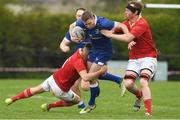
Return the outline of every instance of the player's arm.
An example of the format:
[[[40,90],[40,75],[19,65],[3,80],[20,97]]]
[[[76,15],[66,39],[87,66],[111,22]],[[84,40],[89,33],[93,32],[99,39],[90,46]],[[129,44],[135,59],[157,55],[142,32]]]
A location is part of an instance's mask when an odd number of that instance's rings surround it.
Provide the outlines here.
[[[115,22],[115,26],[114,29],[119,29],[123,31],[123,33],[129,33],[129,31],[126,25],[122,23],[119,22]]]
[[[134,40],[134,38],[138,38],[139,37],[143,34],[144,34],[144,33],[147,29],[147,25],[143,23],[138,23],[140,24],[135,24],[137,25],[133,27],[130,32],[124,34],[118,35],[119,34],[114,34],[110,31],[104,30],[101,31],[102,34],[110,38],[111,38],[121,41],[126,42],[130,42]]]
[[[130,43],[128,42],[134,41],[132,40],[136,37],[134,35],[128,32],[129,33],[121,34],[115,34],[111,31],[107,30],[101,30],[101,33],[107,37],[120,41],[126,42]]]
[[[105,65],[101,67],[101,69],[95,72],[89,73],[87,73],[87,70],[83,70],[79,72],[79,73],[81,77],[84,81],[89,81],[94,79],[105,73],[107,70],[107,65],[106,67]]]
[[[66,53],[70,51],[70,46],[69,48],[70,41],[69,41],[64,38],[61,42],[59,46],[63,53],[64,52]]]
[[[61,42],[59,46],[63,53],[64,51],[65,53],[70,51],[69,43],[70,44],[71,43],[71,39],[70,34],[68,31],[65,36]]]

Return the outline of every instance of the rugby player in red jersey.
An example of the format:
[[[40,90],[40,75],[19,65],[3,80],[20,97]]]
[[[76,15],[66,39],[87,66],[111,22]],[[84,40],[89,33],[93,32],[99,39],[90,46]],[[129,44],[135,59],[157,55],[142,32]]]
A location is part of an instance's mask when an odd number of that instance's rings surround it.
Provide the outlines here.
[[[56,107],[60,107],[71,106],[78,103],[81,101],[80,97],[76,94],[70,89],[79,77],[80,77],[85,81],[89,81],[95,78],[100,75],[104,74],[107,70],[107,68],[108,67],[104,66],[99,70],[97,72],[87,73],[87,69],[86,66],[88,53],[91,46],[90,44],[86,44],[85,47],[81,48],[80,48],[70,57],[66,60],[61,68],[60,68],[55,72],[41,84],[37,86],[30,88],[25,89],[24,91],[16,95],[6,99],[5,102],[8,106],[9,105],[14,102],[21,99],[28,98],[36,94],[42,93],[48,91],[53,93],[57,98],[61,99],[62,100],[49,104],[44,104],[40,107],[45,111],[49,111],[51,108]]]
[[[124,84],[128,91],[135,95],[136,97],[137,98],[133,107],[135,111],[139,111],[141,105],[140,103],[143,98],[143,102],[144,100],[145,114],[146,116],[151,117],[152,113],[151,107],[152,105],[152,101],[151,92],[148,83],[149,81],[152,77],[153,76],[157,66],[157,53],[154,42],[152,38],[151,31],[149,26],[146,20],[141,16],[141,12],[144,5],[140,2],[135,2],[130,1],[125,10],[125,19],[127,19],[123,22],[127,27],[129,29],[129,33],[123,34],[116,34],[111,31],[103,30],[101,31],[105,36],[121,41],[130,43],[133,42],[133,46],[130,46],[128,66],[127,66],[124,78]],[[135,84],[135,80],[138,76],[140,79],[139,81],[141,86],[140,90]],[[117,30],[114,31],[117,32]]]

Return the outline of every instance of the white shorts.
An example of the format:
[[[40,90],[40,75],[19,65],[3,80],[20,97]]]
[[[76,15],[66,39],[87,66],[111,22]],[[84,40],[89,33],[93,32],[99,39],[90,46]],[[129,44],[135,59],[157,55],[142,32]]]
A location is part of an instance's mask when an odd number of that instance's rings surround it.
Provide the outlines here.
[[[131,59],[128,61],[128,65],[126,69],[127,70],[133,71],[137,73],[139,76],[140,71],[144,69],[149,69],[152,73],[151,77],[153,77],[154,74],[156,70],[157,66],[157,59],[156,58],[148,57],[144,57],[146,58],[135,59]]]
[[[41,84],[43,89],[46,91],[53,92],[56,97],[62,99],[66,101],[73,101],[75,96],[77,95],[71,90],[67,91],[69,92],[64,92],[59,88],[54,79],[52,75]]]

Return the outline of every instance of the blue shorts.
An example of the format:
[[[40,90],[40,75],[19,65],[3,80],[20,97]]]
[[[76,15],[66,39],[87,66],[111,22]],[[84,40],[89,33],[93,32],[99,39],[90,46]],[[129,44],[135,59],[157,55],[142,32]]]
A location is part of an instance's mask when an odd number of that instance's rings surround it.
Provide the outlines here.
[[[112,51],[107,50],[109,51],[105,50],[91,50],[88,56],[88,61],[92,63],[97,63],[95,64],[102,65],[107,64],[107,60],[108,61],[111,59],[112,55]]]

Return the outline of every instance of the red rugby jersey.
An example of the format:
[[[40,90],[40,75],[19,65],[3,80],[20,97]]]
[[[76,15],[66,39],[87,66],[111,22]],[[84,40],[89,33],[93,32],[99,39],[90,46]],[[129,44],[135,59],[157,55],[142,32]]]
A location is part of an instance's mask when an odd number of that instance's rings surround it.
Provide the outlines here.
[[[135,59],[147,57],[152,57],[156,58],[157,57],[157,53],[154,42],[152,38],[151,31],[147,22],[144,18],[140,17],[142,18],[139,18],[131,27],[128,21],[125,21],[124,23],[128,28],[131,34],[133,34],[135,37],[134,41],[137,43],[132,47],[132,48],[129,53],[129,59]]]
[[[54,78],[57,85],[60,87],[62,91],[67,92],[68,92],[71,87],[79,77],[80,77],[79,72],[83,70],[86,70],[86,63],[81,56],[79,52],[79,50],[77,50],[73,55],[66,60],[62,67],[57,70],[53,75]]]

